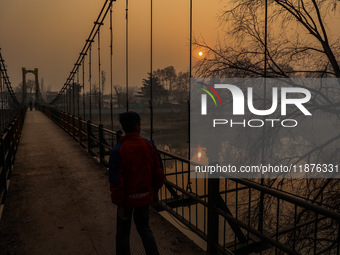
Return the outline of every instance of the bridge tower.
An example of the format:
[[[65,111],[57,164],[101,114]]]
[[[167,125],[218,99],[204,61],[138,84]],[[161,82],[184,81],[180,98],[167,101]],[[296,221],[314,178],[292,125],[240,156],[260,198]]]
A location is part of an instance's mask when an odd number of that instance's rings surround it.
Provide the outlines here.
[[[36,68],[33,70],[29,70],[24,67],[22,69],[22,74],[23,80],[22,85],[23,83],[23,95],[27,94],[26,93],[26,75],[27,73],[31,73],[34,74],[35,78],[35,86],[36,102],[39,103],[39,90],[38,73],[38,68]],[[25,100],[24,98],[23,101]]]

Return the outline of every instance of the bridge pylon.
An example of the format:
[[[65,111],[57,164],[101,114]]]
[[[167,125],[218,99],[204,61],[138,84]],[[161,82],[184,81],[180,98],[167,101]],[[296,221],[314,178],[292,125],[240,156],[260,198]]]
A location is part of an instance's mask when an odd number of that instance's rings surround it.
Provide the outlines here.
[[[23,94],[25,97],[26,93],[26,75],[27,73],[31,73],[34,74],[35,78],[35,90],[36,102],[39,103],[39,87],[38,72],[38,68],[34,68],[33,70],[29,70],[24,67],[22,68],[22,72],[23,82],[22,80],[23,88]],[[23,104],[25,100],[25,98],[24,97],[23,100]]]

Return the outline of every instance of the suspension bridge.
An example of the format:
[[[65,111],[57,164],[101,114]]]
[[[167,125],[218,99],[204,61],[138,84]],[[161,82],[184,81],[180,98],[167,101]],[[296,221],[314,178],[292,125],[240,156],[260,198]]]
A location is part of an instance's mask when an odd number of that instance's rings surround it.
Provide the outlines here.
[[[206,252],[210,254],[340,254],[340,216],[338,209],[324,204],[315,199],[306,198],[288,191],[274,188],[253,180],[222,177],[218,179],[196,178],[191,170],[187,142],[190,137],[188,118],[190,109],[188,102],[160,107],[157,103],[153,65],[152,2],[151,0],[150,69],[148,98],[136,103],[129,94],[128,0],[126,4],[126,84],[125,93],[115,93],[113,70],[113,29],[112,18],[115,1],[106,0],[65,83],[55,97],[49,100],[40,92],[37,69],[30,70],[23,68],[23,88],[20,101],[12,88],[3,57],[0,51],[1,125],[0,149],[1,165],[0,185],[1,217],[0,226],[1,250],[8,254],[109,254],[114,251],[115,207],[110,203],[107,178],[108,157],[111,149],[117,142],[121,134],[116,119],[118,112],[133,110],[140,113],[144,122],[144,135],[155,141],[162,138],[161,126],[157,126],[157,119],[169,115],[169,123],[176,121],[185,123],[172,128],[179,128],[185,141],[178,153],[171,153],[161,148],[159,150],[163,163],[166,178],[164,187],[159,192],[160,201],[152,212],[151,223],[161,254],[202,254]],[[105,100],[103,90],[102,58],[108,58],[110,65],[110,96]],[[109,27],[109,54],[102,54],[101,32],[105,22]],[[190,1],[190,41],[188,78],[192,77],[192,1]],[[26,74],[32,72],[35,76],[35,93],[27,97]],[[143,254],[143,248],[134,229],[132,254]],[[27,109],[28,101],[34,99],[35,105],[34,111]],[[176,223],[181,231],[175,228],[168,221]],[[93,86],[95,76],[98,87]],[[331,187],[333,180],[326,182]],[[97,66],[93,65],[95,56]]]

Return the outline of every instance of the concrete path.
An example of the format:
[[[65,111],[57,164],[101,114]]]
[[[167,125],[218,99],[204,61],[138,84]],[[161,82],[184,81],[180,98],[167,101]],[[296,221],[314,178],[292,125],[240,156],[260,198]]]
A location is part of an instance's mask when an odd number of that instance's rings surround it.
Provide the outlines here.
[[[115,254],[115,229],[116,207],[111,203],[107,173],[106,169],[101,166],[67,134],[42,113],[33,111],[27,113],[21,141],[18,149],[9,191],[0,223],[0,254],[50,254]],[[157,213],[152,210],[150,218],[150,224],[153,231],[161,254],[204,254],[201,250]],[[131,238],[131,248],[132,254],[145,254],[139,236],[133,227]]]

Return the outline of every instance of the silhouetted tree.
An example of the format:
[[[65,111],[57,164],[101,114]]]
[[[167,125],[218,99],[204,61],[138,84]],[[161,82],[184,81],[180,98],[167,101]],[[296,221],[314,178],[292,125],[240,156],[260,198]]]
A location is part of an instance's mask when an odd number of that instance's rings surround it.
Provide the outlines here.
[[[173,66],[169,66],[162,69],[157,69],[157,70],[153,72],[153,76],[158,78],[161,85],[163,85],[164,89],[166,89],[168,93],[168,100],[171,101],[175,100],[179,102],[183,102],[188,100],[189,90],[189,73],[187,72],[179,72],[178,74]]]
[[[174,84],[174,88],[173,93],[178,101],[181,102],[187,102],[185,101],[189,100],[189,89],[190,81],[189,72],[179,72],[177,76]]]
[[[339,57],[340,53],[340,35],[331,34],[328,26],[329,18],[328,13],[335,10],[338,0],[313,0],[309,1],[303,0],[272,0],[267,2],[269,6],[268,15],[268,44],[267,51],[268,59],[267,74],[271,77],[340,77]],[[264,32],[264,7],[265,1],[259,0],[239,0],[235,1],[228,1],[233,8],[224,10],[220,18],[222,24],[226,24],[226,39],[224,44],[220,43],[214,47],[203,42],[196,42],[196,46],[205,48],[207,53],[205,58],[201,59],[196,66],[197,73],[205,77],[219,77],[223,76],[246,77],[256,77],[263,76],[264,70],[264,53],[265,49]],[[297,33],[293,33],[289,26],[295,29]]]
[[[103,69],[101,72],[101,84],[102,82],[101,87],[102,85],[101,93],[103,96],[105,89],[105,85],[106,77],[106,73]]]
[[[330,19],[329,13],[336,10],[337,0],[268,0],[268,13],[267,76],[284,78],[293,77],[340,77],[340,35],[335,33],[331,34],[329,23]],[[237,0],[235,1],[226,1],[229,9],[223,11],[220,19],[226,30],[225,43],[219,42],[216,46],[212,46],[203,41],[197,41],[195,46],[206,49],[206,57],[202,58],[195,66],[196,74],[202,77],[262,77],[264,73],[264,55],[265,49],[264,22],[264,10],[265,0]],[[340,153],[336,145],[340,140],[338,133],[316,144],[312,142],[303,134],[297,137],[292,137],[281,132],[281,128],[266,130],[265,135],[249,145],[249,150],[246,155],[240,151],[238,157],[241,164],[250,164],[251,160],[260,159],[262,143],[266,145],[265,152],[274,157],[274,144],[277,139],[286,139],[286,144],[302,150],[281,159],[286,162],[297,163],[314,163],[315,158],[319,162],[334,162],[338,165]],[[262,184],[303,197],[311,203],[317,204],[338,212],[340,211],[340,179],[308,179],[274,178],[265,180]],[[310,254],[316,241],[322,252],[331,254],[331,250],[335,248],[336,242],[336,226],[331,219],[327,219],[322,224],[318,223],[318,238],[313,238],[315,229],[313,224],[307,224],[296,232],[287,234],[285,239],[280,241],[289,246],[294,243],[296,251],[303,254]],[[320,115],[332,116],[332,121],[339,123],[339,100],[334,96],[339,94],[338,88],[313,90],[314,95],[308,106]],[[244,221],[249,220],[258,224],[259,215],[262,214],[265,220],[264,229],[275,232],[273,213],[276,202],[274,196],[264,196],[264,205],[260,213],[259,197],[253,197],[253,207],[257,214],[247,215],[248,208],[244,208]],[[291,208],[281,206],[280,213],[285,216],[279,223],[286,228],[292,228],[293,222],[298,225],[305,223],[316,217],[314,212],[306,210],[295,212]],[[300,116],[296,112],[286,117],[296,118]],[[324,132],[328,130],[325,125]]]
[[[153,102],[156,103],[160,103],[164,102],[167,98],[168,93],[167,91],[160,82],[158,77],[153,77],[152,80],[152,88]],[[142,84],[142,88],[141,86],[139,93],[138,91],[138,96],[148,101],[150,100],[150,92],[151,76],[149,72],[149,76],[148,79],[143,79]]]
[[[174,67],[173,66],[169,66],[162,69],[157,69],[157,70],[153,72],[153,76],[158,78],[160,82],[164,87],[166,89],[171,93],[173,89],[173,86],[177,77],[176,71]]]

